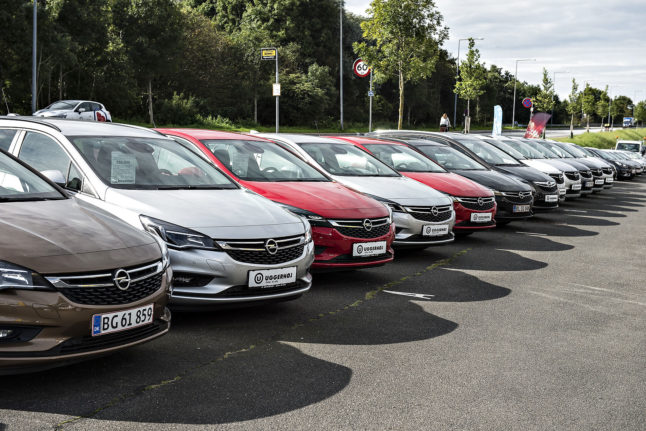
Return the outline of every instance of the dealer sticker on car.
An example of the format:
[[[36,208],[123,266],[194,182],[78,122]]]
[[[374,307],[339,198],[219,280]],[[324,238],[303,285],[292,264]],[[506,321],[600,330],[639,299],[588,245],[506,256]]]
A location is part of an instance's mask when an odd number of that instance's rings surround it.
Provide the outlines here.
[[[445,235],[449,233],[449,226],[447,225],[424,225],[422,229],[422,235],[425,236],[440,236]]]
[[[594,183],[597,185],[603,185],[605,181],[602,177],[601,179],[595,179]]]
[[[385,254],[387,246],[386,241],[379,241],[377,242],[357,243],[353,244],[353,257],[364,257],[380,255]]]
[[[581,190],[582,187],[581,184],[573,184],[571,187],[572,190],[575,191]]]
[[[479,223],[488,222],[492,220],[492,213],[471,213],[470,217],[470,221],[475,223]]]
[[[614,179],[612,177],[608,177],[607,179],[606,177],[606,183],[610,184],[614,182]]]
[[[548,202],[558,202],[559,196],[555,194],[551,195],[545,195],[545,201]]]
[[[120,331],[152,323],[153,319],[153,303],[145,306],[129,310],[95,315],[92,318],[92,336],[97,336]]]
[[[272,287],[294,283],[296,282],[296,277],[297,267],[288,267],[285,268],[249,271],[248,282],[249,287],[259,287],[263,288]]]

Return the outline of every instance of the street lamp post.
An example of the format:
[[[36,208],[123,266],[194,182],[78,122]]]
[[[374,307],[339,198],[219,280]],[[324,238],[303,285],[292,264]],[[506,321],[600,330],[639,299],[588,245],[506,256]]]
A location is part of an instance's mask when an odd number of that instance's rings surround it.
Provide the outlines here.
[[[344,1],[342,0],[340,2],[340,48],[339,57],[340,65],[339,63],[340,83],[340,129],[343,130],[344,128],[344,122],[343,99],[343,21]]]
[[[515,60],[516,64],[515,65],[514,86],[513,100],[512,117],[512,128],[516,127],[515,126],[515,116],[516,94],[517,74],[518,64],[519,62],[530,61],[536,61],[536,59],[519,59]]]
[[[554,72],[553,73],[553,85],[552,100],[553,103],[554,99],[554,94],[556,90],[556,84],[555,86],[556,79],[556,75],[560,73],[569,73],[569,71],[556,71]],[[552,127],[553,125],[553,114],[554,108],[552,104],[550,123]]]
[[[456,74],[456,84],[459,78],[459,67],[460,49],[460,45],[461,41],[465,40],[469,40],[471,38],[461,38],[463,39],[459,39],[458,44],[457,63]],[[454,106],[453,127],[456,127],[457,121],[457,101],[458,97],[456,92],[454,95]],[[478,38],[473,38],[473,40],[484,40],[484,38],[480,37]]]
[[[34,0],[33,5],[33,24],[32,57],[32,101],[31,103],[32,113],[36,111],[37,97],[37,64],[36,66],[37,58],[37,0]]]

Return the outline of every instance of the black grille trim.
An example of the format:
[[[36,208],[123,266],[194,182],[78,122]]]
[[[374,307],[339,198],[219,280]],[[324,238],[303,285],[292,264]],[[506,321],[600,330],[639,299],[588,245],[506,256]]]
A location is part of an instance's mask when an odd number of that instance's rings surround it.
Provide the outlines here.
[[[446,206],[424,207],[405,207],[406,211],[412,215],[416,219],[428,222],[441,222],[446,221],[451,219],[453,214],[452,205],[444,205]],[[431,212],[434,207],[438,212],[436,216]]]
[[[163,272],[155,276],[149,277],[143,280],[131,283],[128,289],[124,291],[119,289],[115,285],[102,287],[83,287],[59,288],[59,292],[69,300],[75,303],[87,305],[121,305],[136,302],[153,294],[162,287]]]
[[[259,251],[241,250],[226,250],[227,254],[233,259],[239,262],[246,263],[266,265],[275,265],[285,263],[300,258],[303,254],[305,245],[304,244],[297,246],[279,250],[273,255],[269,254],[266,250]]]
[[[565,176],[569,179],[574,181],[579,180],[581,176],[580,176],[579,172],[565,172]]]
[[[549,174],[549,176],[553,179],[554,179],[557,184],[563,184],[564,182],[564,175],[559,173],[560,174]]]
[[[473,210],[481,211],[485,211],[494,208],[495,204],[495,198],[491,197],[488,198],[472,198],[458,197],[458,202],[465,208]],[[478,202],[479,199],[483,200],[483,205],[479,205]]]

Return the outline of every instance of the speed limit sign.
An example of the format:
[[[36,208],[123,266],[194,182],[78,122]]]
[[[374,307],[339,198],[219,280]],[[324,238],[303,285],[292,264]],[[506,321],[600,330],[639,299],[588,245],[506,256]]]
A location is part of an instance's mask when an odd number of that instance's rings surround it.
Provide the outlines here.
[[[353,65],[353,71],[356,76],[361,77],[365,77],[369,76],[370,72],[370,69],[366,63],[361,59],[356,59]]]

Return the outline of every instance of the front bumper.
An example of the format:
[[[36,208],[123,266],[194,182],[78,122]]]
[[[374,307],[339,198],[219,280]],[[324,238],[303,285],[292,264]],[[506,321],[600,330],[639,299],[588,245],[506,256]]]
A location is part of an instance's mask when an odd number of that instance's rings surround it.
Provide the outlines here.
[[[496,195],[497,210],[496,215],[496,220],[499,222],[505,222],[529,218],[533,216],[532,206],[533,206],[533,197],[525,198],[509,197]],[[527,211],[514,211],[515,207],[519,205],[528,205],[530,209]]]
[[[545,209],[553,209],[558,207],[561,194],[560,193],[558,185],[551,187],[546,187],[535,185],[536,192],[534,196],[534,202],[533,204],[534,208]]]
[[[170,254],[171,264],[174,274],[173,290],[171,295],[170,304],[176,308],[198,306],[211,304],[253,302],[278,299],[288,299],[298,297],[310,289],[312,281],[309,269],[314,259],[314,243],[310,241],[303,246],[303,251],[297,258],[278,264],[265,264],[247,263],[234,260],[227,252],[196,249],[179,250],[171,249]],[[265,288],[249,288],[249,271],[278,269],[296,266],[296,282],[288,285]]]
[[[395,237],[395,229],[394,224],[390,224],[390,228],[387,234],[373,238],[356,238],[343,235],[337,230],[333,228],[323,227],[312,227],[312,234],[315,246],[315,259],[312,265],[312,269],[357,268],[364,268],[383,265],[393,260],[394,252],[392,248],[392,244]],[[381,242],[386,241],[386,253],[380,255],[365,257],[353,256],[353,245],[359,243],[364,243]]]
[[[490,209],[477,210],[472,208],[468,208],[459,202],[454,202],[455,219],[455,223],[453,227],[453,231],[460,231],[464,232],[495,228],[496,224],[495,216],[496,214],[496,203],[494,202]],[[491,213],[491,221],[487,222],[472,222],[472,214],[486,214]]]
[[[393,247],[425,247],[435,245],[440,245],[454,241],[454,235],[452,231],[455,224],[455,212],[451,207],[450,214],[446,220],[435,222],[422,220],[407,212],[393,212],[393,218],[396,230],[395,239],[393,243]],[[437,236],[423,236],[424,228],[429,227],[438,228],[448,226],[448,233]]]

